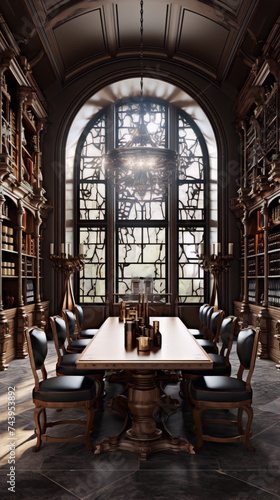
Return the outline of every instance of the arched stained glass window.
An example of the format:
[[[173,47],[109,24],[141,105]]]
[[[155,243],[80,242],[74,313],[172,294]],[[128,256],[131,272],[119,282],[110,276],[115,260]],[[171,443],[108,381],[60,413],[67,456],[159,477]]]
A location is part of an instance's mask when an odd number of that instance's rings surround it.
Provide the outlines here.
[[[135,97],[132,101],[123,100],[105,109],[93,118],[84,131],[79,142],[76,155],[78,194],[78,241],[84,245],[85,255],[85,265],[79,276],[79,303],[104,303],[108,294],[108,273],[113,273],[110,280],[114,287],[111,293],[130,294],[138,291],[157,294],[175,293],[181,303],[199,303],[204,301],[204,275],[198,264],[197,254],[201,243],[206,241],[206,226],[209,193],[207,149],[202,135],[193,121],[187,114],[168,103],[154,99],[145,100],[144,122],[153,141],[159,147],[176,147],[180,160],[171,183],[162,185],[160,180],[147,173],[131,167],[113,174],[106,171],[101,157],[112,148],[125,146],[132,136],[139,121],[139,100]]]

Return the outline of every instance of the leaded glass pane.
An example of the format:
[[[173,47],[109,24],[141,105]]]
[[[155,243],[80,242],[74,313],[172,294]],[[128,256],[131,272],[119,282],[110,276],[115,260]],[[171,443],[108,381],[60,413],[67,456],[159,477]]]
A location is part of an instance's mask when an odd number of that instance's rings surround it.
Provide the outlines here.
[[[83,144],[81,153],[80,170],[80,180],[105,180],[105,170],[104,166],[102,162],[102,155],[105,154],[106,125],[105,119],[105,114],[93,124],[91,129],[88,133]]]
[[[204,228],[193,227],[189,228],[179,227],[178,240],[178,267],[179,287],[179,302],[200,302],[203,300],[204,292],[204,271],[200,268],[197,253],[199,253],[200,248],[200,244],[204,242]]]
[[[79,284],[80,286],[79,295],[80,302],[84,303],[105,302],[106,287],[105,260],[105,228],[90,228],[80,228],[80,241],[84,246],[84,267],[80,272],[80,279]]]
[[[161,147],[166,147],[167,138],[166,123],[166,112],[167,114],[166,106],[162,104],[146,101],[144,104],[144,123],[146,124],[149,134],[156,146]],[[117,147],[124,146],[130,141],[135,130],[139,122],[140,102],[134,102],[121,105],[117,108],[117,126],[118,130],[117,139]]]
[[[204,184],[198,182],[196,183],[186,183],[179,185],[178,216],[179,220],[204,220]]]
[[[203,156],[199,138],[188,121],[185,117],[179,116],[178,123],[178,145],[180,157],[179,178],[181,180],[198,180],[202,181],[204,178],[204,171]]]
[[[118,281],[119,293],[132,293],[132,280],[148,278],[152,279],[154,293],[162,293],[166,292],[165,277],[166,279],[166,252],[165,248],[166,238],[166,230],[162,227],[134,227],[126,228],[120,227],[118,233]]]
[[[80,183],[80,220],[103,220],[105,217],[105,183]]]
[[[195,279],[191,279],[187,280],[179,279],[179,299],[180,303],[204,303],[204,284],[203,280]]]

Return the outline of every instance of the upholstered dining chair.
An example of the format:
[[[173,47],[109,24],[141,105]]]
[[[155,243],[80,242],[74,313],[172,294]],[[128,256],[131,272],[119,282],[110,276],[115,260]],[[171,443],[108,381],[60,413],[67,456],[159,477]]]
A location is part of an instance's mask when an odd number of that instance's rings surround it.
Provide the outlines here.
[[[197,437],[197,442],[196,449],[201,450],[204,441],[225,442],[245,441],[246,445],[249,450],[253,450],[250,440],[251,432],[251,425],[253,417],[251,380],[255,364],[256,359],[259,335],[259,328],[255,328],[251,326],[240,331],[237,340],[237,353],[240,363],[239,369],[236,377],[230,377],[223,375],[208,375],[191,379],[189,387],[191,401],[193,405],[193,414],[195,430]],[[207,422],[233,426],[237,427],[238,435],[222,437],[206,434],[203,428]],[[214,419],[201,421],[201,416],[202,412],[209,409],[214,410],[228,410],[237,409],[237,419],[233,421],[224,419]],[[247,415],[247,424],[244,432],[243,423],[243,410]],[[244,371],[247,371],[246,380],[243,380]]]
[[[181,371],[182,380],[181,383],[181,387],[185,400],[185,406],[188,407],[189,399],[189,392],[188,388],[190,380],[195,377],[210,375],[223,375],[230,376],[231,372],[231,365],[229,359],[235,333],[237,321],[237,316],[228,316],[222,320],[221,326],[219,331],[222,344],[220,350],[220,354],[212,353],[207,353],[213,362],[213,369],[190,369]]]
[[[68,342],[67,351],[69,353],[81,353],[87,346],[91,340],[91,338],[77,338],[79,333],[75,331],[76,321],[76,317],[73,311],[66,309],[62,311],[62,316],[65,321],[66,325],[67,337]]]
[[[58,359],[56,366],[56,376],[73,375],[82,375],[92,377],[94,377],[98,387],[96,399],[96,409],[102,409],[102,400],[104,392],[104,382],[105,370],[85,370],[77,369],[76,362],[79,356],[79,353],[68,353],[65,345],[67,342],[67,330],[64,318],[57,315],[49,317],[55,345]]]
[[[33,327],[25,330],[26,337],[31,366],[35,382],[35,386],[33,390],[33,401],[35,405],[34,418],[36,426],[37,442],[33,450],[35,452],[39,451],[42,441],[63,442],[84,440],[87,447],[91,452],[93,448],[90,441],[90,433],[92,429],[94,418],[94,406],[96,395],[95,379],[83,376],[47,377],[47,372],[44,364],[47,354],[47,340],[45,331],[35,327]],[[47,418],[46,409],[61,409],[78,408],[84,410],[87,416],[86,421],[79,419],[51,421],[47,423]],[[69,437],[59,437],[51,436],[46,434],[46,428],[63,424],[85,425],[85,434]],[[38,370],[40,370],[42,375],[42,380],[39,379]]]
[[[203,322],[207,320],[207,316],[204,316],[203,313],[204,308],[208,307],[209,308],[210,307],[209,304],[205,303],[206,304],[201,305],[199,309],[199,327],[198,329],[194,328],[188,328],[189,332],[196,338],[199,339],[197,338],[203,339],[204,337],[204,330],[206,326],[207,325]]]
[[[208,310],[204,307],[203,313],[205,316],[205,321],[207,326],[205,330],[205,336],[208,335],[212,339],[206,338],[200,339],[196,339],[200,346],[208,353],[218,353],[217,343],[219,339],[220,330],[222,322],[224,315],[224,311],[222,310],[213,311],[214,307],[210,306]]]
[[[75,303],[74,312],[76,317],[76,321],[78,332],[78,338],[82,338],[89,339],[93,338],[94,336],[98,331],[98,329],[91,329],[93,328],[87,329],[83,329],[83,325],[84,315],[83,309],[80,305],[76,304]]]

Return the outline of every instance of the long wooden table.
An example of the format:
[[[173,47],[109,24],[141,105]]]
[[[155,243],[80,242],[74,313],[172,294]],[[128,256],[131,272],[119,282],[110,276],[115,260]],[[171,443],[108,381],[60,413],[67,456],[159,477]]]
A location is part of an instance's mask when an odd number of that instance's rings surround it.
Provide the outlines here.
[[[212,368],[213,364],[211,359],[208,355],[199,345],[183,323],[178,317],[156,317],[150,318],[150,324],[156,319],[160,324],[160,331],[162,335],[162,347],[153,349],[148,352],[139,352],[136,348],[130,351],[125,349],[124,340],[124,323],[120,323],[118,317],[108,317],[87,347],[80,355],[76,363],[78,368],[87,369],[128,370],[129,380],[129,388],[128,399],[121,395],[115,399],[114,408],[122,412],[125,417],[124,426],[118,434],[104,439],[97,445],[95,453],[120,449],[137,453],[143,460],[152,452],[161,450],[182,451],[194,453],[193,446],[184,438],[172,436],[162,418],[163,430],[157,426],[159,410],[168,402],[168,397],[161,394],[156,370],[171,370],[207,368]],[[131,428],[124,433],[128,420],[128,409],[131,415]]]

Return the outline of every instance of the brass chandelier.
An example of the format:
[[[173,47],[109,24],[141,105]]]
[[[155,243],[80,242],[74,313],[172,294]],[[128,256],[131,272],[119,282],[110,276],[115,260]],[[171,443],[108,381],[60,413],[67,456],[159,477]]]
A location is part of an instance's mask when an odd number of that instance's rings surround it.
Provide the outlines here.
[[[118,147],[110,151],[106,154],[104,159],[106,167],[114,172],[115,177],[123,177],[130,176],[129,184],[133,184],[136,192],[142,200],[148,191],[152,189],[154,193],[160,196],[164,195],[179,161],[177,152],[168,148],[158,147],[153,140],[148,131],[144,121],[145,109],[145,105],[143,101],[143,0],[140,3],[140,95],[139,120],[135,131],[131,139],[124,146]]]

